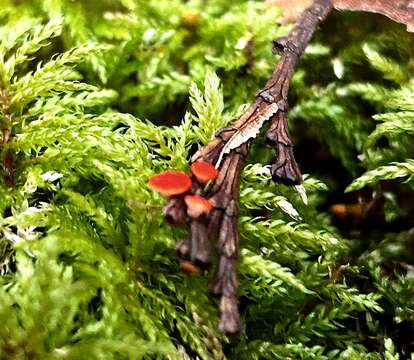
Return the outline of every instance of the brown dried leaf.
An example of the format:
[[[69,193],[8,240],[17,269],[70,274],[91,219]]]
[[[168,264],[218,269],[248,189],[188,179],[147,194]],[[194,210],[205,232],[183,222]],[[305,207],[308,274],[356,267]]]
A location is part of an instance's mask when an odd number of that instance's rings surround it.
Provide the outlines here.
[[[378,13],[386,16],[397,22],[404,23],[407,27],[407,31],[414,32],[414,0],[333,0],[334,7],[338,10],[362,11]]]
[[[414,0],[333,0],[334,8],[341,11],[345,10],[354,11],[361,11],[377,13],[386,16],[395,21],[406,25],[409,32],[414,32]],[[304,10],[312,4],[312,0],[267,0],[266,3],[272,6],[276,6],[281,7],[284,11],[284,16],[282,22],[295,21]]]

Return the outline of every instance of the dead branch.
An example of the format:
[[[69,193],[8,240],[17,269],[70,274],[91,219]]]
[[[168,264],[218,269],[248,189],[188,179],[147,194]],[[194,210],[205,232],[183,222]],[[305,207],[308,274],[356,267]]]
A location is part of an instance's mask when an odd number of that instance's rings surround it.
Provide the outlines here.
[[[240,176],[242,171],[244,162],[248,154],[250,142],[258,135],[263,124],[267,121],[271,123],[266,135],[266,141],[277,149],[277,156],[272,168],[273,179],[288,185],[295,185],[301,183],[301,175],[293,155],[293,145],[288,134],[288,92],[295,66],[305,49],[319,24],[325,20],[332,8],[331,0],[316,0],[311,7],[304,11],[293,30],[285,37],[275,40],[273,44],[273,51],[281,55],[280,61],[263,89],[257,93],[255,101],[233,125],[222,129],[216,133],[215,139],[201,149],[193,156],[192,161],[204,161],[215,165],[219,170],[219,175],[213,185],[204,195],[210,201],[214,208],[207,216],[190,220],[191,237],[177,243],[177,253],[180,260],[188,261],[205,270],[211,263],[211,242],[217,239],[217,250],[219,255],[217,275],[211,287],[212,292],[220,297],[220,329],[224,334],[233,335],[240,332],[241,324],[237,301],[237,289],[236,262],[239,255],[239,241],[237,227]],[[174,197],[165,208],[165,216],[172,222],[181,222],[185,211],[183,202]],[[203,192],[203,188],[197,182],[191,191],[196,194]]]

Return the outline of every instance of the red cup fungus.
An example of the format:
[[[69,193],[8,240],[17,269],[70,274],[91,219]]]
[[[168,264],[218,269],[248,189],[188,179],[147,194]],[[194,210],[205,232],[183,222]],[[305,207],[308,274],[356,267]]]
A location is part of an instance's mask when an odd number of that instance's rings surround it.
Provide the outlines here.
[[[152,189],[158,192],[165,197],[169,197],[178,195],[183,194],[190,190],[192,185],[192,181],[188,175],[181,171],[166,171],[159,174],[153,176],[149,179],[148,186]]]
[[[191,171],[192,173],[200,183],[205,184],[212,180],[215,180],[218,176],[218,170],[211,164],[207,162],[202,161],[198,161],[191,164]]]
[[[187,206],[187,214],[192,218],[197,218],[204,214],[207,214],[213,207],[213,206],[210,201],[199,195],[186,195],[184,199]]]
[[[200,271],[200,269],[191,262],[189,261],[181,261],[180,264],[180,270],[184,273],[188,274],[189,275],[195,273],[199,273]]]

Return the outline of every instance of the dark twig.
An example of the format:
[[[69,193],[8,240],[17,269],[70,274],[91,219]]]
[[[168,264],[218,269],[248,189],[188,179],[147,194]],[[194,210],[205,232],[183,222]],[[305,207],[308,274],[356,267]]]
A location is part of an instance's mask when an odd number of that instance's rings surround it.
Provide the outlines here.
[[[298,185],[301,181],[301,174],[293,154],[293,144],[290,138],[288,130],[288,115],[287,110],[283,112],[279,112],[270,120],[271,122],[270,126],[266,134],[266,142],[270,145],[275,146],[278,154],[275,162],[272,166],[271,171],[274,181],[280,182],[286,185]]]
[[[281,55],[281,59],[265,87],[257,93],[255,101],[239,119],[232,126],[221,129],[213,140],[194,155],[192,161],[205,161],[216,165],[219,170],[219,176],[211,189],[205,195],[215,207],[205,219],[191,219],[191,239],[178,242],[177,251],[180,258],[188,259],[199,266],[211,263],[209,241],[217,238],[217,248],[219,255],[217,276],[211,287],[213,293],[220,296],[220,330],[227,335],[238,334],[241,329],[241,325],[237,302],[237,290],[236,261],[239,255],[239,243],[237,225],[240,175],[248,153],[250,140],[257,136],[264,122],[270,120],[271,124],[266,135],[267,142],[275,146],[278,153],[272,172],[273,179],[289,185],[301,183],[301,175],[293,155],[293,145],[288,134],[288,105],[287,96],[295,65],[304,51],[317,27],[328,15],[332,8],[331,0],[316,0],[312,6],[303,13],[293,30],[285,37],[274,41],[273,50]],[[166,217],[175,222],[181,220],[184,209],[182,202],[174,198],[165,209]],[[202,189],[197,186],[192,191],[199,194]]]

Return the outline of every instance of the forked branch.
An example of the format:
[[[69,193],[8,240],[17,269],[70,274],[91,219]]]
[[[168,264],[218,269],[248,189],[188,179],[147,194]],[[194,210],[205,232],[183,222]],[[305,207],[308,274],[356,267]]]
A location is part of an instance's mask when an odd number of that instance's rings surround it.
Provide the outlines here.
[[[263,89],[257,93],[255,101],[235,123],[218,131],[214,140],[199,150],[192,158],[193,162],[207,162],[215,165],[220,174],[212,186],[203,187],[197,181],[193,182],[192,193],[202,195],[209,200],[213,208],[207,215],[196,218],[189,216],[191,235],[189,239],[180,241],[177,245],[177,254],[181,260],[189,261],[196,267],[206,269],[211,263],[211,242],[216,241],[219,258],[216,278],[211,287],[211,291],[220,297],[220,330],[225,334],[230,335],[240,333],[241,325],[237,302],[237,290],[236,261],[239,255],[239,243],[237,227],[240,176],[244,162],[248,154],[250,142],[259,134],[261,128],[266,121],[271,121],[266,136],[266,141],[277,149],[276,160],[271,169],[273,180],[290,185],[300,184],[301,175],[293,155],[293,146],[288,133],[288,92],[295,66],[305,49],[319,24],[325,20],[332,8],[331,0],[316,0],[313,5],[304,12],[291,32],[285,37],[275,40],[273,44],[273,51],[281,55],[280,61]],[[181,223],[185,215],[185,203],[179,198],[172,198],[164,210],[165,216],[172,223]]]

